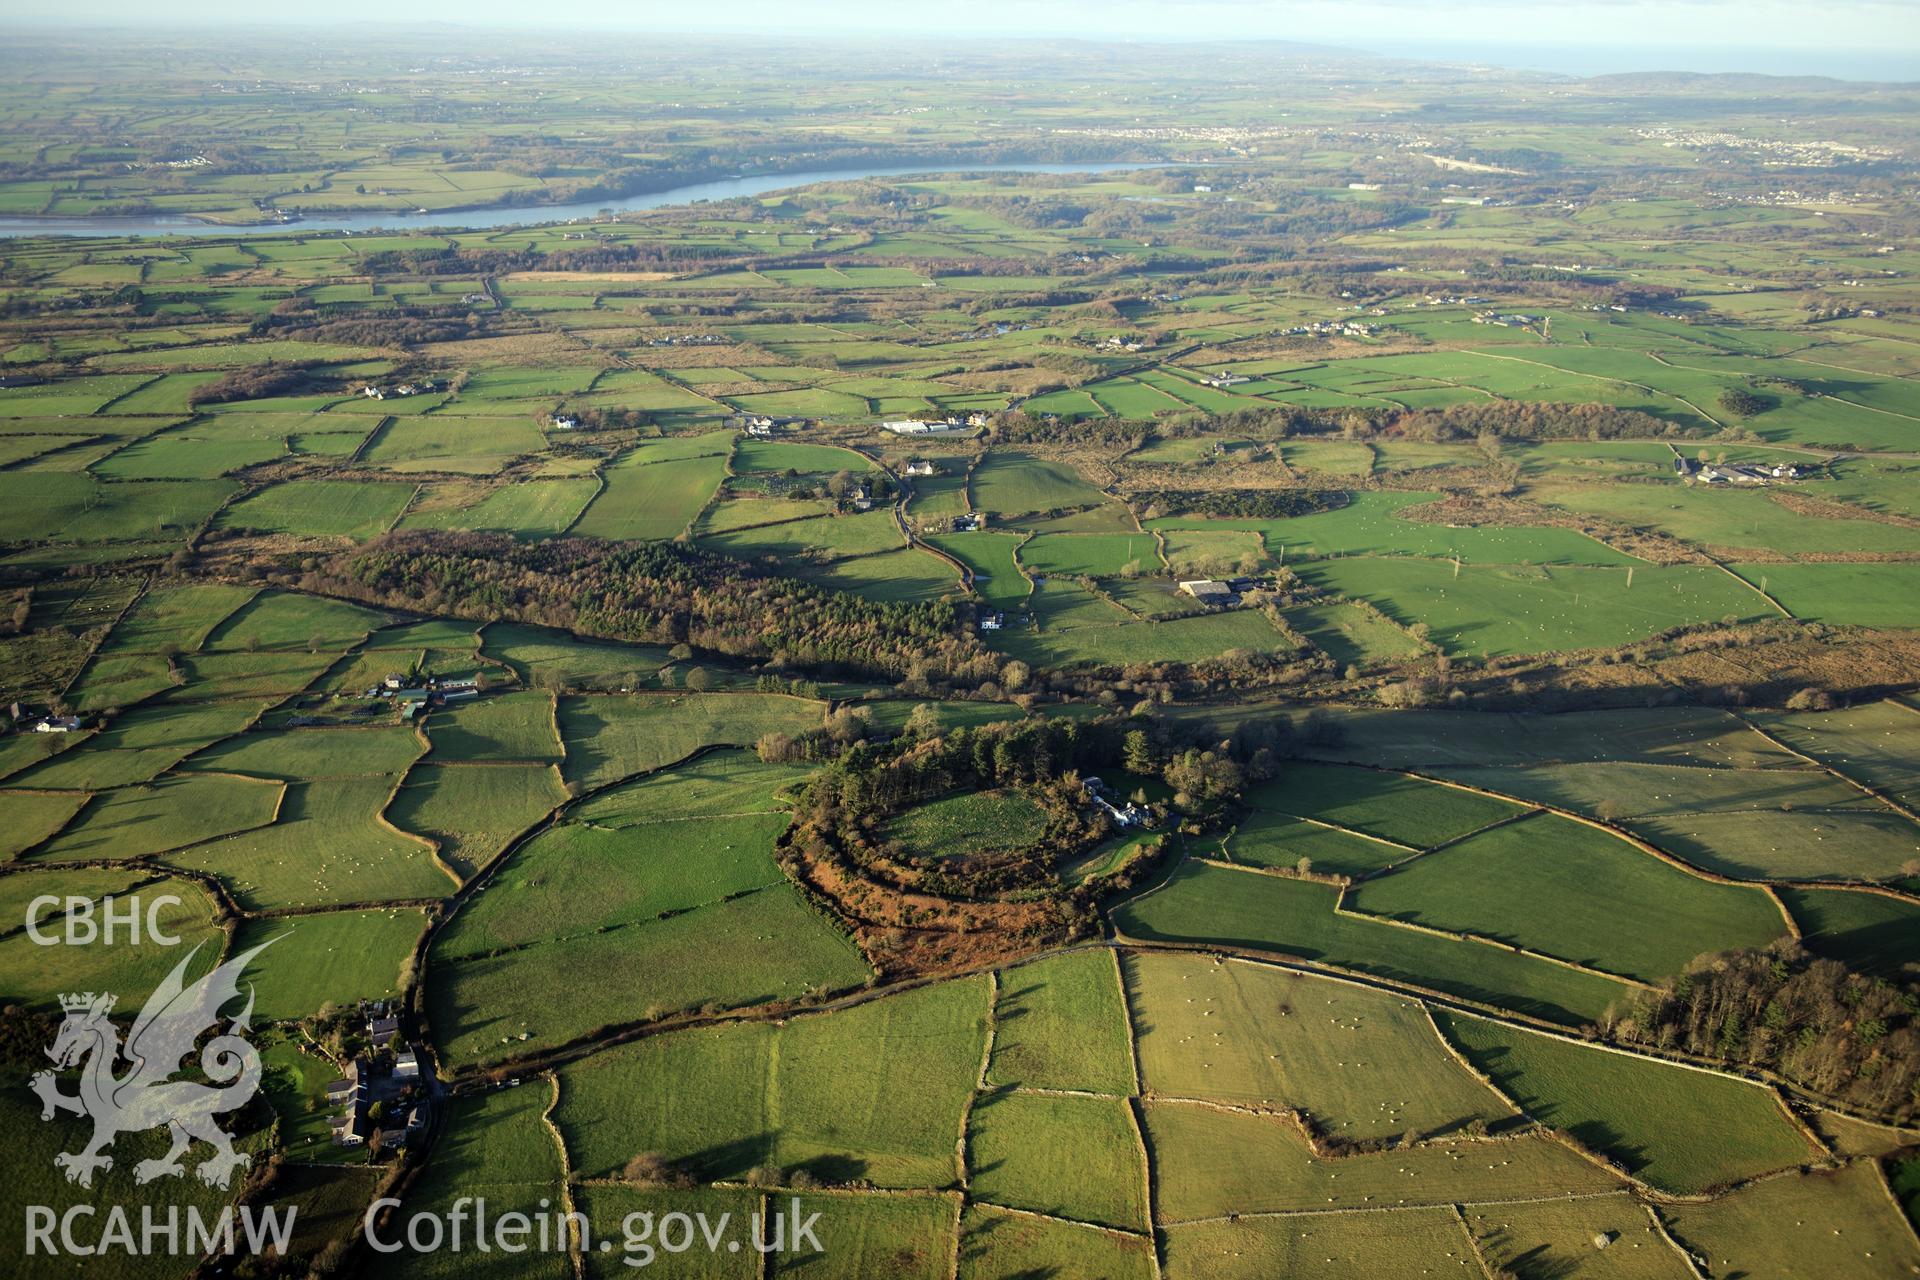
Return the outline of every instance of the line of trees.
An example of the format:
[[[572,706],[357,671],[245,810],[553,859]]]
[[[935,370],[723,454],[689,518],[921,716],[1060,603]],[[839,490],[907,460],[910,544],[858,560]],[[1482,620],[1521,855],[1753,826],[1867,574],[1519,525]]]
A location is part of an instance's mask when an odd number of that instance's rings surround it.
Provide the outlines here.
[[[1657,991],[1642,997],[1623,1015],[1612,1018],[1603,1029],[1618,1042],[1678,1049],[1730,1063],[1762,1068],[1863,1109],[1906,1122],[1914,1117],[1920,1098],[1920,984],[1853,972],[1836,959],[1814,957],[1792,940],[1781,940],[1765,948],[1705,955]]]

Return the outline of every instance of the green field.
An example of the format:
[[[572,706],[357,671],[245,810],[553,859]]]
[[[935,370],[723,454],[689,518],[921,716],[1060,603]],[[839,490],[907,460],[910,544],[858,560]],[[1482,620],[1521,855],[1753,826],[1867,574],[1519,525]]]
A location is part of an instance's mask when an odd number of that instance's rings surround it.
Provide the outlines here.
[[[1045,815],[1032,800],[1018,792],[965,793],[916,806],[891,823],[887,834],[913,856],[929,857],[984,856],[1023,850],[1039,839],[1045,827]]]
[[[1691,1069],[1577,1045],[1467,1017],[1435,1013],[1441,1027],[1466,1056],[1534,1120],[1567,1132],[1587,1147],[1621,1163],[1628,1172],[1661,1189],[1679,1193],[1703,1191],[1809,1160],[1812,1147],[1790,1122],[1769,1088]]]

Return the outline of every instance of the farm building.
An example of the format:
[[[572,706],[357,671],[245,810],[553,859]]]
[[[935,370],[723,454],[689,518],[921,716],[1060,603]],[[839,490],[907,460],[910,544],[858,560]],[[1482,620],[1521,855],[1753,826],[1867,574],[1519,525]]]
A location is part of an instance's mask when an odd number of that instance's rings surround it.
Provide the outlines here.
[[[938,468],[930,461],[922,459],[914,459],[906,463],[905,474],[909,476],[920,477],[932,476],[938,473]]]
[[[1179,582],[1179,589],[1201,603],[1212,606],[1224,606],[1233,603],[1235,599],[1234,592],[1228,584],[1212,580],[1188,580]]]

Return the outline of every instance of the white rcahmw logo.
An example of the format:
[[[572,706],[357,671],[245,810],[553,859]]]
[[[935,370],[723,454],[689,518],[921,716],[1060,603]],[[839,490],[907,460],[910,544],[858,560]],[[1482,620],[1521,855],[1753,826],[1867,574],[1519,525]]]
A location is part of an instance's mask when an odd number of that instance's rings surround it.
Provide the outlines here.
[[[55,1069],[37,1071],[30,1082],[43,1103],[42,1121],[69,1111],[92,1119],[95,1133],[81,1150],[54,1157],[69,1181],[90,1188],[95,1171],[112,1168],[109,1150],[118,1134],[168,1127],[172,1145],[163,1157],[141,1161],[134,1169],[137,1183],[185,1173],[181,1159],[196,1138],[214,1148],[214,1154],[198,1165],[194,1173],[209,1186],[227,1187],[234,1169],[249,1166],[252,1157],[233,1151],[231,1138],[213,1118],[242,1106],[259,1090],[262,1063],[256,1051],[244,1038],[254,1006],[250,984],[245,1008],[200,1051],[200,1067],[212,1085],[172,1079],[203,1033],[219,1025],[221,1008],[240,995],[239,978],[245,968],[273,939],[236,956],[189,986],[182,979],[199,948],[188,954],[150,996],[123,1044],[109,1016],[115,997],[91,993],[61,996],[65,1018],[47,1055],[59,1070],[80,1068],[77,1096],[61,1094]]]

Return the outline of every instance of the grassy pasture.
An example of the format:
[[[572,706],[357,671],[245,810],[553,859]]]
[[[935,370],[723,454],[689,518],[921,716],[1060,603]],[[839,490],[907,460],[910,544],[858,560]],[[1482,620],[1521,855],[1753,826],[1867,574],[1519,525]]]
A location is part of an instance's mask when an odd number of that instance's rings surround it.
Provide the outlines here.
[[[8,779],[15,787],[96,790],[145,782],[214,741],[241,731],[266,708],[259,702],[224,702],[194,705],[153,705],[122,712],[110,725],[67,750]]]
[[[779,790],[809,776],[807,767],[763,764],[750,750],[716,750],[675,768],[631,781],[592,797],[572,811],[579,822],[621,829],[647,823],[699,817],[738,817],[779,812],[785,808],[778,796]]]
[[[655,1151],[706,1178],[738,1177],[755,1163],[870,1179],[879,1186],[945,1186],[955,1175],[955,1141],[984,1047],[987,984],[972,978],[881,998],[830,1014],[796,1017],[781,1023],[695,1029],[642,1040],[565,1069],[556,1118],[581,1175],[593,1178],[618,1169],[637,1151]]]
[[[1798,923],[1804,945],[1812,952],[1839,960],[1855,971],[1891,978],[1907,965],[1920,963],[1920,908],[1904,900],[1868,892],[1837,890],[1811,890],[1782,886],[1776,890]]]
[[[1510,1108],[1449,1058],[1417,1003],[1352,985],[1253,964],[1182,955],[1139,953],[1128,955],[1124,968],[1136,1025],[1143,1086],[1157,1095],[1301,1109],[1333,1135],[1356,1139],[1452,1132],[1477,1119],[1492,1123],[1511,1117]]]
[[[707,1213],[709,1222],[718,1222],[722,1214],[729,1215],[729,1230],[745,1232],[750,1216],[761,1209],[763,1198],[760,1192],[718,1187],[671,1188],[631,1186],[608,1182],[580,1185],[573,1191],[579,1209],[587,1214],[595,1240],[610,1240],[612,1248],[604,1253],[595,1248],[582,1253],[585,1275],[591,1280],[631,1277],[645,1254],[627,1251],[625,1232],[630,1225],[637,1232],[644,1222],[656,1222],[670,1212]],[[650,1266],[682,1280],[759,1280],[760,1256],[743,1247],[740,1252],[708,1252],[701,1246],[673,1256],[659,1251]],[[817,1233],[825,1240],[824,1229],[833,1218],[823,1215]],[[633,1218],[635,1214],[652,1214],[651,1220]],[[805,1255],[810,1261],[822,1255]]]
[[[1621,645],[1671,627],[1692,623],[1771,616],[1774,612],[1761,597],[1718,570],[1694,566],[1638,567],[1629,586],[1625,569],[1465,565],[1458,568],[1445,561],[1358,557],[1298,565],[1300,577],[1325,590],[1369,600],[1397,622],[1428,624],[1434,641],[1453,654],[1487,656]]]
[[[1691,1272],[1672,1247],[1653,1227],[1644,1208],[1627,1194],[1560,1202],[1516,1203],[1465,1207],[1465,1217],[1482,1252],[1497,1266],[1524,1272],[1528,1268],[1553,1268],[1552,1274],[1588,1280],[1690,1280]],[[1595,1241],[1603,1236],[1611,1241],[1604,1250],[1595,1249]]]
[[[1347,505],[1327,511],[1273,520],[1167,517],[1149,522],[1154,528],[1204,531],[1239,530],[1260,532],[1269,551],[1278,555],[1283,547],[1288,564],[1302,558],[1399,556],[1463,561],[1476,564],[1555,564],[1573,566],[1625,566],[1636,561],[1574,530],[1543,526],[1458,528],[1406,518],[1401,512],[1437,500],[1438,492],[1381,491],[1353,492]]]
[[[154,946],[143,932],[141,944],[128,943],[122,933],[113,944],[38,946],[20,926],[0,937],[0,992],[10,1002],[37,1009],[56,1009],[60,994],[85,991],[112,992],[122,1008],[135,1013],[148,994],[197,947],[187,980],[208,972],[216,963],[224,936],[216,924],[214,902],[193,881],[130,870],[117,882],[58,874],[25,876],[19,891],[54,894],[139,893],[144,929],[149,906],[162,932],[180,938],[176,946]],[[57,913],[49,910],[39,916],[41,931],[59,934],[61,923]],[[24,926],[25,909],[11,918]],[[171,896],[176,902],[160,904],[158,899]]]
[[[1189,862],[1180,866],[1162,887],[1121,904],[1112,917],[1125,936],[1141,940],[1213,943],[1298,956],[1453,994],[1562,1023],[1590,1022],[1630,992],[1624,985],[1481,943],[1451,940],[1333,911],[1338,891],[1329,886]]]
[[[1230,861],[1261,867],[1295,869],[1303,857],[1309,860],[1311,869],[1326,874],[1353,876],[1366,875],[1409,856],[1407,849],[1331,828],[1270,809],[1255,807],[1221,844]]]
[[[969,486],[974,506],[1001,518],[1102,504],[1110,500],[1067,464],[1037,458],[1017,451],[997,450],[989,452],[974,470]]]
[[[1609,834],[1555,815],[1541,814],[1472,836],[1361,885],[1345,900],[1347,909],[1490,938],[1623,976],[1654,982],[1678,973],[1697,956],[1717,951],[1763,947],[1788,931],[1778,908],[1764,891],[1712,883],[1686,873]]]
[[[614,829],[592,820],[564,823],[541,833],[521,848],[435,940],[435,960],[472,958],[553,939],[586,935],[641,923],[782,882],[771,855],[772,842],[788,825],[784,813],[755,816],[648,821]]]
[[[1142,1230],[1147,1226],[1146,1171],[1127,1102],[1121,1099],[997,1092],[979,1098],[969,1116],[967,1143],[971,1171],[969,1195],[989,1203],[1124,1229]]]
[[[412,769],[389,807],[387,817],[400,829],[434,840],[440,857],[465,878],[505,847],[506,843],[560,804],[566,795],[557,767],[528,765],[440,766],[429,764]]]
[[[1760,1280],[1779,1280],[1806,1275],[1892,1277],[1911,1274],[1920,1263],[1920,1242],[1876,1183],[1879,1177],[1869,1164],[1855,1164],[1842,1170],[1805,1173],[1760,1183],[1707,1204],[1673,1206],[1661,1211],[1675,1237],[1704,1256],[1716,1274],[1738,1274]]]
[[[658,647],[579,638],[564,632],[497,621],[486,626],[482,652],[504,662],[524,681],[530,681],[535,673],[550,674],[568,688],[597,687],[631,688],[666,663],[666,651]]]
[[[367,776],[398,777],[423,753],[423,744],[411,728],[394,725],[363,728],[306,728],[276,731],[256,730],[238,734],[194,756],[184,767],[194,770],[297,781]]]
[[[989,1085],[1079,1090],[1126,1096],[1135,1090],[1126,1012],[1112,953],[1103,949],[1069,952],[1002,971],[996,1006],[993,1051],[986,1078]]]
[[[563,754],[554,717],[554,700],[545,693],[527,692],[491,696],[437,712],[427,722],[434,762],[533,762],[558,761]]]
[[[1016,606],[1027,598],[1031,586],[1016,562],[1015,552],[1022,535],[987,531],[928,535],[926,541],[958,559],[973,572],[975,589],[988,604],[1003,609]]]
[[[220,527],[303,537],[365,540],[391,528],[411,499],[414,487],[401,483],[314,479],[282,481],[225,508],[217,522]]]
[[[1465,714],[1447,711],[1395,711],[1368,709],[1337,712],[1339,741],[1312,749],[1317,757],[1397,768],[1422,770],[1443,767],[1511,766],[1618,761],[1744,769],[1804,766],[1804,762],[1752,731],[1740,718],[1722,709],[1698,707],[1573,711],[1554,714]]]
[[[1616,1160],[1636,1176],[1661,1189],[1683,1194],[1702,1191],[1806,1161],[1813,1150],[1765,1087],[1653,1060],[1582,1046],[1472,1018],[1435,1011],[1443,1033],[1532,1118],[1570,1133],[1585,1145]]]
[[[436,867],[426,845],[403,836],[379,819],[394,779],[372,776],[290,783],[277,822],[272,826],[170,855],[169,862],[220,876],[241,903],[251,909],[443,897],[453,888],[451,879]]]
[[[592,788],[680,760],[700,748],[715,745],[750,746],[770,730],[796,733],[820,724],[822,704],[777,694],[695,694],[667,696],[619,697],[592,696],[563,698],[559,704],[559,721],[566,748],[565,776]]]
[[[396,1224],[383,1239],[405,1239],[405,1219],[415,1213],[436,1214],[444,1223],[459,1197],[485,1197],[489,1217],[514,1212],[552,1216],[563,1202],[564,1170],[561,1153],[542,1115],[552,1100],[551,1085],[536,1078],[514,1088],[481,1091],[452,1100],[445,1135],[435,1143],[423,1177],[407,1193]],[[565,1250],[531,1250],[519,1254],[483,1253],[471,1248],[416,1253],[408,1249],[378,1257],[372,1274],[377,1277],[474,1280],[566,1280],[574,1274]],[[538,1238],[530,1235],[521,1242],[530,1245]]]
[[[261,1018],[288,1020],[311,1016],[325,1003],[348,1008],[358,1001],[388,998],[398,994],[400,969],[426,924],[420,911],[394,909],[379,911],[349,911],[247,921],[241,928],[235,945],[237,951],[275,939],[249,971],[257,993],[256,1009]]]
[[[1249,790],[1248,802],[1257,809],[1304,817],[1415,848],[1425,848],[1519,815],[1523,810],[1514,803],[1389,772],[1296,761],[1285,768],[1278,779]]]
[[[1003,630],[995,637],[995,644],[1010,655],[1043,667],[1103,666],[1121,667],[1141,661],[1198,662],[1215,658],[1235,648],[1267,653],[1290,647],[1261,612],[1243,609],[1148,620],[1127,620],[1114,609],[1105,617],[1084,605],[1082,615],[1066,620],[1087,625],[1061,626],[1059,614],[1041,613],[1042,624],[1037,630]]]
[[[470,1064],[562,1043],[604,1026],[637,1021],[651,1014],[706,1006],[739,1007],[798,997],[810,989],[842,990],[860,985],[872,973],[853,945],[786,886],[777,885],[669,917],[613,930],[545,941],[499,956],[476,957],[442,967],[440,985],[429,990],[431,1016],[449,1063]],[[597,979],[584,988],[578,979],[586,971]]]
[[[1388,1209],[1607,1191],[1621,1186],[1621,1181],[1549,1138],[1527,1135],[1495,1143],[1441,1142],[1388,1151],[1333,1157],[1316,1156],[1296,1127],[1282,1117],[1230,1112],[1188,1102],[1153,1100],[1145,1108],[1147,1136],[1156,1166],[1161,1222],[1180,1223],[1227,1213]]]
[[[1283,1218],[1256,1218],[1192,1224],[1167,1231],[1164,1238],[1165,1274],[1175,1280],[1203,1276],[1213,1280],[1262,1280],[1276,1276],[1311,1276],[1319,1280],[1408,1280],[1429,1273],[1436,1262],[1453,1268],[1468,1265],[1468,1243],[1450,1210],[1435,1208],[1389,1214],[1321,1215],[1305,1221]]]
[[[648,461],[643,448],[605,470],[602,477],[604,486],[576,522],[573,532],[586,536],[620,539],[664,540],[681,534],[710,499],[726,472],[723,456],[692,457],[682,460]]]
[[[1846,776],[1880,790],[1910,805],[1920,804],[1920,715],[1911,707],[1891,700],[1836,711],[1804,713],[1751,712],[1751,720],[1766,732]]]
[[[260,593],[228,617],[213,631],[207,642],[208,649],[225,651],[300,648],[313,652],[357,643],[387,620],[380,613],[345,602],[320,597],[278,592]]]
[[[1363,665],[1406,658],[1419,653],[1419,644],[1402,629],[1353,604],[1335,603],[1300,607],[1284,611],[1288,624],[1339,663]]]
[[[0,858],[11,859],[56,835],[90,798],[85,792],[46,792],[0,791],[0,813],[4,813],[5,821],[0,827]]]
[[[166,852],[272,822],[282,789],[273,783],[226,777],[163,777],[153,782],[98,794],[58,835],[33,851],[36,858],[59,859],[128,858]]]
[[[1036,842],[1045,828],[1045,816],[1033,801],[1021,793],[1010,791],[969,792],[918,805],[895,818],[887,827],[887,837],[900,842],[913,856],[940,857],[983,855],[1020,850]]]
[[[1920,851],[1920,832],[1910,820],[1881,805],[1865,804],[1852,811],[1697,813],[1639,819],[1633,827],[1657,846],[1703,868],[1737,878],[1829,880],[1839,882],[1866,882],[1895,879]]]
[[[1160,573],[1162,566],[1153,537],[1148,534],[1125,535],[1048,533],[1037,536],[1019,548],[1019,557],[1030,573],[1072,576],[1118,577],[1131,567],[1135,572],[1153,574]]]
[[[807,1247],[768,1255],[768,1274],[778,1277],[791,1276],[812,1280],[850,1280],[883,1275],[893,1280],[949,1280],[951,1269],[955,1208],[954,1198],[946,1195],[879,1195],[855,1192],[838,1194],[818,1193],[798,1199],[800,1217],[816,1211],[822,1214],[819,1225],[820,1253],[812,1253]],[[793,1207],[790,1198],[774,1197],[775,1210]]]
[[[959,1246],[958,1280],[1004,1280],[1008,1277],[1045,1276],[1052,1280],[1148,1280],[1156,1274],[1150,1242],[1143,1237],[1129,1237],[1069,1223],[1009,1213],[984,1204],[969,1204],[963,1216]]]
[[[517,482],[490,490],[480,501],[469,506],[410,512],[401,521],[402,528],[447,529],[506,532],[522,538],[535,539],[557,536],[569,529],[598,491],[598,485],[591,478],[561,478]]]
[[[1735,564],[1728,566],[1740,577],[1765,589],[1796,618],[1842,625],[1890,628],[1920,627],[1920,613],[1914,602],[1920,598],[1920,564],[1877,563]]]

